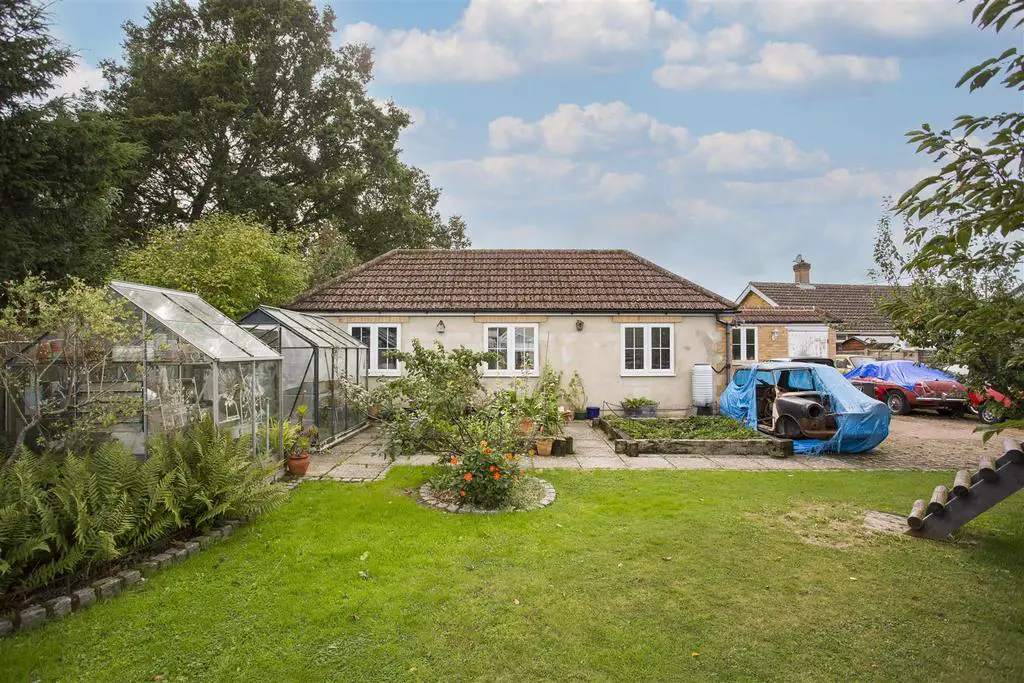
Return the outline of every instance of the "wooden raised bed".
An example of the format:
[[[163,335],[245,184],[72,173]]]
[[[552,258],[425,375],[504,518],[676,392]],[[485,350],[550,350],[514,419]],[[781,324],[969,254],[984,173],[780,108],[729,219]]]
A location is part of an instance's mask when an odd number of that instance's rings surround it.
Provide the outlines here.
[[[793,444],[791,440],[783,439],[768,435],[763,438],[747,439],[634,439],[612,425],[602,417],[592,421],[593,426],[602,430],[613,443],[615,452],[637,458],[641,453],[650,454],[737,455],[785,457],[793,454]]]

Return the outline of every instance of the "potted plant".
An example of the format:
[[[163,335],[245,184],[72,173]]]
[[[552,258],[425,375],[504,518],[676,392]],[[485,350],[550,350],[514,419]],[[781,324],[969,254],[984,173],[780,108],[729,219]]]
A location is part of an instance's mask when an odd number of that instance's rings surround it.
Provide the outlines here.
[[[540,456],[550,456],[552,452],[554,444],[554,436],[545,435],[545,430],[543,424],[538,428],[539,436],[535,443],[536,452]]]
[[[539,436],[536,443],[538,455],[550,455],[552,451],[555,437],[561,432],[564,424],[559,403],[560,391],[546,390],[542,387],[537,394],[539,412],[537,418],[540,423],[538,429]]]
[[[623,399],[622,406],[627,416],[633,418],[651,418],[656,417],[658,402],[648,398],[641,397],[637,398],[631,398]]]
[[[566,394],[569,402],[573,410],[573,418],[576,420],[583,420],[587,419],[587,414],[586,405],[587,399],[583,382],[581,376],[575,371],[568,385]]]
[[[318,433],[316,425],[303,426],[302,422],[308,409],[303,404],[297,410],[298,419],[294,422],[286,421],[283,426],[286,443],[291,440],[291,447],[286,447],[287,458],[286,463],[287,471],[296,476],[304,476],[309,467],[310,449],[314,443]]]
[[[530,394],[523,396],[519,404],[522,417],[520,424],[520,429],[523,435],[529,435],[533,433],[536,425],[536,418],[540,411],[540,401],[537,395]]]

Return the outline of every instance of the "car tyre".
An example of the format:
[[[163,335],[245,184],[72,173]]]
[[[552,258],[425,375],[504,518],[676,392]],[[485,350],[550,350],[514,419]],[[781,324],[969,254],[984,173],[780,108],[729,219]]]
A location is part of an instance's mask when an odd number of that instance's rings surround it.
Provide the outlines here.
[[[981,422],[985,424],[996,424],[1005,421],[1005,417],[1000,413],[1002,413],[996,401],[990,399],[985,401],[978,409],[978,417]]]
[[[891,390],[885,394],[885,402],[892,414],[899,415],[904,415],[910,412],[909,403],[904,395],[898,391]]]

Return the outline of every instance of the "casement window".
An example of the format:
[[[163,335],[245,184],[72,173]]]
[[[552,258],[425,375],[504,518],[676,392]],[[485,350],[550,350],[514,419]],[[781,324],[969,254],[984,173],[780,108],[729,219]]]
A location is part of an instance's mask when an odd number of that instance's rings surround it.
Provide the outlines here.
[[[733,361],[742,362],[753,362],[757,360],[757,327],[734,327],[731,331],[731,357]]]
[[[388,353],[400,350],[400,338],[401,326],[393,323],[382,323],[380,324],[356,324],[350,326],[349,331],[354,338],[367,345],[370,350],[367,360],[368,375],[399,375],[401,371],[397,360]]]
[[[486,324],[484,328],[484,351],[495,356],[487,361],[485,374],[492,376],[511,376],[525,373],[537,376],[538,325],[534,324]]]
[[[624,376],[641,376],[674,375],[674,361],[673,326],[654,324],[628,324],[621,327],[621,362],[620,374]]]

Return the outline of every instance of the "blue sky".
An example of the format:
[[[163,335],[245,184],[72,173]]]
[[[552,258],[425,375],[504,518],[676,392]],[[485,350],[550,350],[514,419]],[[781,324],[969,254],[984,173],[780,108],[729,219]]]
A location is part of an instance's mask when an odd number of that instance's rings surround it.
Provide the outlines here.
[[[627,248],[731,298],[750,280],[788,280],[796,253],[813,263],[812,281],[865,282],[883,195],[900,193],[933,167],[904,143],[902,134],[926,121],[943,128],[958,114],[1020,109],[1020,97],[995,86],[974,95],[952,88],[964,69],[1011,46],[1021,46],[1021,34],[983,34],[969,24],[970,5],[948,0],[792,0],[680,2],[641,0],[474,0],[468,1],[334,2],[339,39],[370,43],[376,49],[377,75],[370,89],[375,97],[394,100],[412,112],[415,123],[402,138],[406,161],[424,168],[443,189],[442,211],[464,215],[476,247]],[[98,83],[97,61],[120,55],[121,23],[144,18],[146,2],[62,0],[52,8],[58,35],[82,54],[82,63],[65,88]]]

